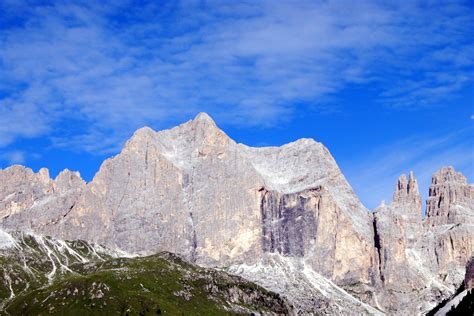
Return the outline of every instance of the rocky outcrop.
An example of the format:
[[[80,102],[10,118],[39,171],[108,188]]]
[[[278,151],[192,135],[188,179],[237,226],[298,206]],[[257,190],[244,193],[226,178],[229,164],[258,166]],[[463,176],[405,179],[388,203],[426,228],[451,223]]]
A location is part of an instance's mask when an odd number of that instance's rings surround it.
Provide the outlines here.
[[[455,171],[453,167],[446,167],[441,169],[433,175],[431,185],[429,189],[429,196],[426,202],[426,206],[427,224],[431,226],[458,223],[474,223],[474,218],[471,211],[474,204],[474,185],[468,184],[466,178],[460,173]]]
[[[35,201],[46,196],[52,192],[52,183],[47,169],[41,169],[39,173],[35,173],[30,169],[20,166],[12,166],[0,172],[0,218],[3,220],[11,216],[22,212],[33,207]]]
[[[405,174],[401,175],[398,180],[393,197],[392,203],[388,205],[383,204],[375,210],[373,214],[374,218],[375,242],[379,259],[380,274],[383,285],[389,287],[392,285],[399,286],[402,284],[417,282],[414,278],[404,267],[407,262],[407,250],[416,247],[418,241],[419,233],[422,228],[421,205],[421,195],[420,197],[417,181],[411,171],[408,180]],[[400,276],[399,272],[405,270]]]
[[[395,313],[399,310],[401,304],[407,304],[411,301],[409,308],[405,308],[404,312],[419,312],[419,308],[406,293],[421,292],[426,286],[426,280],[411,263],[421,259],[415,254],[419,246],[420,231],[422,233],[421,200],[417,182],[411,171],[408,180],[405,174],[399,176],[393,197],[393,201],[388,205],[383,204],[373,211],[375,238],[374,242],[377,250],[380,280],[379,287],[379,300],[386,312]]]
[[[394,207],[399,208],[403,208],[406,214],[415,216],[419,220],[421,220],[421,212],[422,204],[418,186],[417,181],[414,176],[412,170],[409,174],[408,181],[405,174],[403,174],[399,177],[395,191],[393,195],[393,201]]]
[[[421,199],[413,173],[399,177],[392,203],[380,207],[372,214],[360,202],[329,152],[323,145],[310,139],[302,139],[280,147],[253,148],[236,143],[221,130],[207,114],[201,113],[194,119],[172,129],[156,132],[146,127],[136,131],[118,155],[105,161],[91,182],[86,184],[77,173],[65,171],[52,180],[45,168],[36,173],[26,167],[14,166],[0,171],[0,226],[6,229],[28,230],[62,239],[82,239],[142,255],[163,251],[178,253],[193,262],[206,266],[260,266],[254,270],[243,269],[249,279],[253,270],[257,275],[266,269],[260,263],[271,264],[276,258],[306,283],[312,290],[298,290],[296,279],[285,283],[301,296],[318,293],[318,302],[315,306],[308,297],[299,300],[300,311],[307,312],[330,301],[324,290],[326,286],[338,293],[338,308],[328,310],[349,311],[362,301],[388,313],[407,312],[423,312],[442,296],[439,287],[453,288],[462,281],[462,269],[473,251],[473,186],[452,168],[444,168],[434,175],[427,204],[427,218],[422,220]],[[255,281],[271,287],[274,281],[253,275]],[[363,311],[375,310],[363,306]]]
[[[0,177],[3,189],[0,193],[0,215],[2,226],[13,228],[18,227],[24,230],[30,230],[40,232],[45,231],[52,235],[61,235],[65,233],[64,227],[61,224],[70,213],[86,187],[86,183],[81,178],[79,173],[65,170],[58,175],[54,180],[49,178],[49,171],[43,167],[37,174],[30,169],[20,166],[13,166],[0,172]]]
[[[425,225],[427,230],[426,234],[432,241],[430,245],[427,249],[429,257],[434,258],[432,262],[433,269],[438,275],[452,285],[459,284],[459,280],[464,274],[464,266],[474,252],[474,185],[468,184],[466,179],[461,173],[457,172],[451,167],[446,167],[441,169],[433,175],[428,198]]]
[[[390,313],[400,313],[400,306],[406,306],[402,312],[418,313],[428,311],[434,302],[439,302],[453,294],[462,282],[465,264],[473,252],[474,228],[469,220],[474,214],[474,205],[470,196],[470,187],[463,176],[455,171],[452,167],[442,169],[434,174],[427,204],[427,218],[422,220],[421,211],[421,199],[413,172],[408,178],[404,175],[399,177],[391,205],[382,205],[374,211],[374,219],[375,243],[379,260],[381,286],[378,292],[378,301],[382,303],[384,310]]]

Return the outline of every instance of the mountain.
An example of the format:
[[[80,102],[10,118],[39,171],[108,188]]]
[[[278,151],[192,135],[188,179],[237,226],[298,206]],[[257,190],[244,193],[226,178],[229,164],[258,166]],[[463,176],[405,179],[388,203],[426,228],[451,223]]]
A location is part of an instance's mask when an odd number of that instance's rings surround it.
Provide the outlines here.
[[[0,298],[2,310],[7,314],[35,315],[44,314],[70,315],[75,314],[103,315],[118,314],[183,314],[197,313],[222,315],[227,314],[274,313],[283,314],[288,312],[287,303],[279,296],[239,277],[229,275],[224,272],[198,267],[171,253],[161,253],[144,257],[134,257],[83,241],[64,241],[27,233],[7,233],[0,230],[0,261],[3,272],[0,278]]]
[[[384,311],[395,313],[401,305],[406,305],[405,309],[413,313],[425,312],[434,307],[433,303],[438,302],[453,294],[462,282],[464,274],[464,267],[474,250],[474,186],[467,184],[466,178],[449,166],[440,170],[433,175],[427,203],[427,217],[422,219],[421,199],[417,183],[412,172],[408,178],[403,174],[398,180],[392,204],[379,206],[374,212],[374,225],[379,256],[379,264],[383,290],[379,297],[385,306]]]
[[[0,227],[10,230],[27,230],[61,239],[71,240],[80,239],[143,256],[165,251],[175,253],[200,266],[223,268],[232,273],[241,275],[287,298],[296,312],[394,314],[419,313],[428,311],[452,294],[462,281],[465,264],[473,252],[474,236],[474,186],[452,168],[444,168],[434,174],[427,204],[427,218],[422,217],[421,200],[414,174],[399,177],[392,204],[382,206],[371,212],[362,205],[326,147],[311,139],[302,139],[280,147],[253,148],[235,142],[224,133],[207,114],[201,113],[195,119],[171,129],[157,132],[145,127],[137,131],[118,155],[105,161],[91,182],[85,183],[77,173],[66,170],[52,180],[45,168],[36,173],[26,167],[14,166],[0,171]]]

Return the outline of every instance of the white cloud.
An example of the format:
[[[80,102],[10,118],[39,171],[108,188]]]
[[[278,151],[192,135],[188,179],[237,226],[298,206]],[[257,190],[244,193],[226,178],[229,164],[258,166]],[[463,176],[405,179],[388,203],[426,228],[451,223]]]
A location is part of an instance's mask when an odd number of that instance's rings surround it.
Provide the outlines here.
[[[23,97],[19,97],[15,99],[6,99],[0,100],[0,148],[10,144],[18,137],[35,137],[43,134],[49,130],[48,120],[38,106],[29,102],[25,102]]]
[[[24,152],[20,151],[10,151],[8,152],[7,152],[0,154],[0,159],[5,161],[9,164],[23,164],[26,160],[26,156]]]
[[[25,23],[0,30],[0,91],[8,97],[0,100],[0,147],[18,138],[50,134],[55,144],[90,151],[111,151],[135,129],[145,124],[163,128],[201,111],[207,111],[226,124],[271,126],[292,117],[302,103],[315,103],[323,98],[334,94],[350,84],[378,83],[382,90],[380,103],[396,107],[430,106],[454,94],[472,79],[473,47],[466,32],[473,24],[471,10],[458,4],[426,5],[411,1],[388,5],[366,2],[353,3],[334,1],[309,2],[305,1],[265,1],[256,3],[212,2],[207,5],[188,3],[158,5],[150,3],[135,9],[124,8],[126,1],[111,6],[91,4],[58,3],[54,5],[30,7],[17,4],[5,4],[0,10],[6,16],[16,13]],[[116,15],[128,13],[127,23],[119,23]]]

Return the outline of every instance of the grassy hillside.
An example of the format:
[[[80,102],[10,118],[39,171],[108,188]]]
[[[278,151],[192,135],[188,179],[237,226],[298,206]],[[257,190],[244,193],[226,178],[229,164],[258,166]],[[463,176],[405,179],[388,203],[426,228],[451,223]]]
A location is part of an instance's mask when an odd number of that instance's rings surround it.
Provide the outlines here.
[[[57,253],[58,249],[50,244],[42,248],[42,243],[33,238],[27,242],[30,249],[22,243],[15,248],[1,252],[0,261],[3,272],[0,293],[4,305],[2,313],[16,315],[43,315],[47,314],[64,315],[155,315],[163,314],[176,315],[210,315],[268,313],[284,314],[288,312],[285,302],[277,295],[239,277],[229,275],[224,272],[203,268],[193,265],[170,253],[162,253],[148,257],[120,258],[105,251],[98,253],[94,247],[82,242],[68,243],[72,251],[77,251],[78,256],[70,254],[67,249],[62,249],[62,257]],[[22,260],[22,252],[27,254]],[[48,238],[47,242],[56,243]]]

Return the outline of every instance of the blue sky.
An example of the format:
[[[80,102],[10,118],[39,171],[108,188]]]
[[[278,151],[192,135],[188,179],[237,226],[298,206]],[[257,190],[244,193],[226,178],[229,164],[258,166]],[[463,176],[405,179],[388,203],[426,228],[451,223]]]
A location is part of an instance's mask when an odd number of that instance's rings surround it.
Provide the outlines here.
[[[452,165],[465,174],[471,183],[474,178],[474,9],[470,1],[389,1],[118,1],[105,4],[98,1],[18,1],[2,0],[0,4],[0,168],[19,163],[38,169],[43,166],[49,167],[53,176],[66,167],[80,172],[87,181],[91,179],[104,159],[117,153],[136,128],[147,125],[157,130],[174,126],[205,110],[236,141],[257,146],[282,144],[303,137],[310,137],[326,144],[366,207],[373,208],[383,199],[390,201],[398,174],[413,170],[419,181],[425,199],[432,172],[445,165]]]

